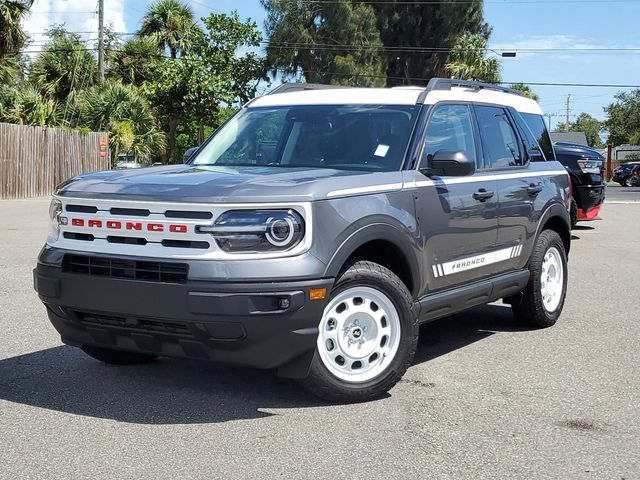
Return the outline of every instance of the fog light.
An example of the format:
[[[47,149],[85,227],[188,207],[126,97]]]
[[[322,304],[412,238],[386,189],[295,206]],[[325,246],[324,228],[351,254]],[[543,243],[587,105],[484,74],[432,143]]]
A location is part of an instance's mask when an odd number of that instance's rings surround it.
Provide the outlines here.
[[[290,300],[286,298],[283,298],[279,300],[279,305],[280,309],[288,309],[290,306]]]

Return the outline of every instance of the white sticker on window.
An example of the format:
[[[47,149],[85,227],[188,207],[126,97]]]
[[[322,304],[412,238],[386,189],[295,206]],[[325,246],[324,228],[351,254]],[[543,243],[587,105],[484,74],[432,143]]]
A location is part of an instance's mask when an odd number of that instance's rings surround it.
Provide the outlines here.
[[[387,145],[379,144],[374,154],[376,156],[381,157],[385,157],[387,154],[390,147]]]

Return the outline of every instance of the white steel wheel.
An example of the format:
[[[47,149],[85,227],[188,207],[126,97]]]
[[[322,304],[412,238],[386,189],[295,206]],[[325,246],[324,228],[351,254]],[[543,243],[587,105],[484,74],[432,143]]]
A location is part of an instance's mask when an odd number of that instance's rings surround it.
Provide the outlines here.
[[[321,361],[331,374],[343,381],[351,383],[359,383],[366,382],[382,374],[391,363],[396,355],[400,341],[401,331],[399,314],[392,300],[385,294],[377,289],[365,286],[354,286],[343,291],[334,297],[325,308],[319,327],[317,347]]]
[[[557,310],[563,297],[564,283],[564,277],[563,260],[559,251],[556,247],[552,246],[545,253],[542,264],[540,282],[542,298],[542,302],[545,310],[551,313]]]

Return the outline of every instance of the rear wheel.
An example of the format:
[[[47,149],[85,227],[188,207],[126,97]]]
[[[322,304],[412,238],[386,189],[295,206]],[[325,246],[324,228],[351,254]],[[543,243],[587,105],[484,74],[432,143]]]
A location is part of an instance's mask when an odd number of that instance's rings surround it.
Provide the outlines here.
[[[328,401],[341,402],[354,402],[371,400],[385,393],[397,383],[413,360],[418,340],[418,323],[414,313],[412,296],[399,278],[383,266],[367,261],[360,261],[352,264],[339,278],[320,322],[317,346],[308,377],[302,381],[303,386],[312,393]]]
[[[528,284],[524,291],[520,302],[512,304],[514,315],[518,320],[533,327],[544,328],[554,325],[561,314],[565,299],[567,283],[567,262],[564,246],[558,233],[552,230],[545,230],[539,236],[529,263],[530,277]]]
[[[123,351],[91,346],[83,346],[82,349],[86,354],[95,359],[108,364],[119,365],[129,365],[142,364],[151,362],[157,358],[156,356],[147,354]]]

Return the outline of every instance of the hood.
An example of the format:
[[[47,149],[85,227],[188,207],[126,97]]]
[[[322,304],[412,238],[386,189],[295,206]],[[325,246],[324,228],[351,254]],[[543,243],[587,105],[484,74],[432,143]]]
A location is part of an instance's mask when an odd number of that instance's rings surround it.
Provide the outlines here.
[[[156,201],[195,203],[243,203],[268,201],[277,202],[310,201],[349,194],[348,190],[364,190],[377,185],[390,185],[390,190],[400,188],[402,180],[401,172],[360,172],[319,168],[287,168],[259,166],[235,167],[209,167],[185,165],[176,165],[128,170],[118,170],[84,174],[62,183],[56,190],[56,195],[69,197],[90,198],[109,198],[125,200]]]

